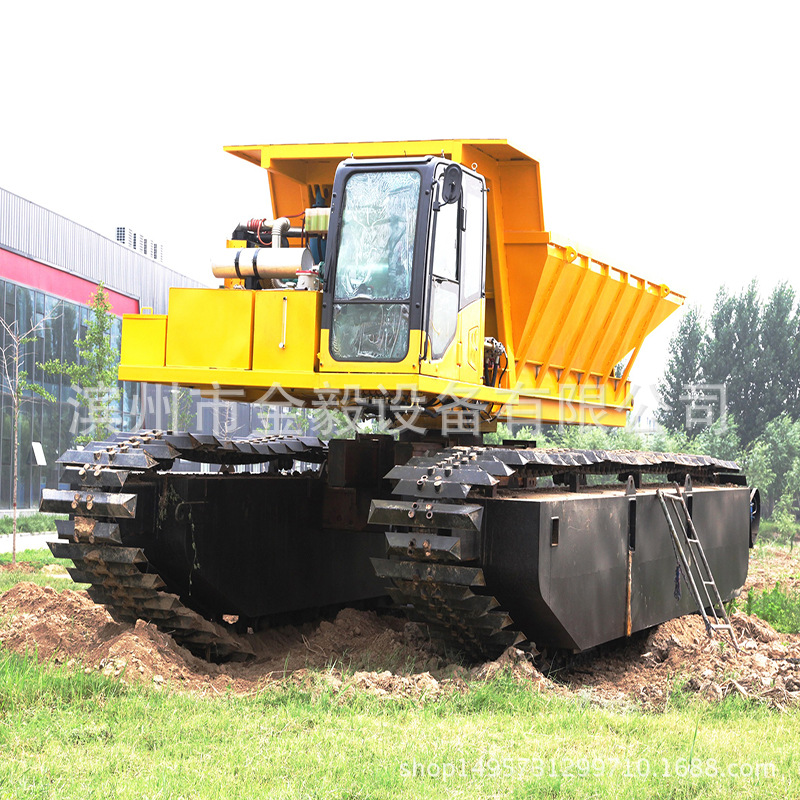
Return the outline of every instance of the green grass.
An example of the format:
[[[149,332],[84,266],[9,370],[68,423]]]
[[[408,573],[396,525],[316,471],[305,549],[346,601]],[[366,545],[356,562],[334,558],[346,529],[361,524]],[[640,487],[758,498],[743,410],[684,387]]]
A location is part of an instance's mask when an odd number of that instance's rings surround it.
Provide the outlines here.
[[[32,565],[37,569],[50,564],[71,565],[71,562],[63,559],[56,559],[48,548],[43,548],[39,549],[26,549],[17,551],[17,561]],[[0,553],[0,564],[10,564],[12,560],[11,553]]]
[[[33,514],[21,515],[17,516],[17,531],[24,533],[35,533],[52,531],[56,530],[55,520],[60,519],[66,519],[67,515],[56,515],[37,512]],[[13,531],[13,520],[12,516],[0,516],[0,535],[5,534],[11,534]]]
[[[746,609],[748,614],[755,614],[768,622],[775,630],[785,633],[800,633],[800,592],[786,589],[779,582],[774,588],[760,592],[748,592]]]
[[[578,798],[800,798],[800,708],[783,713],[734,697],[713,705],[676,686],[663,714],[593,704],[590,689],[571,697],[539,694],[505,676],[489,683],[471,682],[466,690],[429,703],[399,698],[377,698],[362,692],[335,690],[317,672],[309,689],[285,684],[245,697],[229,695],[202,697],[126,683],[75,668],[42,663],[4,651],[0,644],[0,800],[23,798],[165,798],[350,798],[531,798],[564,796]],[[72,581],[16,571],[0,573],[0,592],[21,580],[34,580],[60,589],[73,587]],[[39,568],[57,561],[46,549],[19,552],[18,559]]]
[[[380,699],[361,693],[344,695],[331,689],[272,688],[250,697],[224,696],[205,698],[138,687],[0,652],[0,799],[10,798],[336,798],[511,797],[640,798],[687,797],[729,798],[798,797],[800,713],[793,711],[783,714],[732,699],[716,705],[687,700],[662,715],[598,708],[586,700],[541,695],[507,678],[471,685],[468,692],[426,704],[404,699]],[[767,775],[743,777],[737,773],[767,769]]]
[[[53,576],[38,572],[25,572],[17,570],[17,571],[0,572],[0,593],[6,592],[20,582],[28,582],[36,584],[40,586],[49,586],[60,592],[67,589],[75,590],[76,591],[87,588],[88,584],[77,584],[68,576]]]
[[[791,542],[800,532],[800,524],[781,522],[781,523],[770,520],[764,521],[762,520],[759,527],[759,542],[771,543],[777,546],[791,546]]]
[[[43,586],[49,586],[59,591],[66,589],[80,590],[86,588],[87,584],[75,584],[69,576],[62,577],[49,575],[40,571],[42,567],[53,564],[65,567],[72,566],[72,562],[54,558],[48,548],[23,550],[17,552],[17,561],[19,568],[15,570],[0,570],[0,593],[7,591],[19,582],[25,581],[30,582]],[[11,564],[11,553],[1,553],[0,558],[0,565]]]

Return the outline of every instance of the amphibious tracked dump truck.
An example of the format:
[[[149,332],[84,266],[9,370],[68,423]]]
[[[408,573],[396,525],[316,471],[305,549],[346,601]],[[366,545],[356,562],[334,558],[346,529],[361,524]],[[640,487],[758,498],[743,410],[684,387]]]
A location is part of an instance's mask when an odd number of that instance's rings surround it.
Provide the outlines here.
[[[701,608],[712,630],[726,625],[722,604],[744,583],[758,520],[758,499],[735,464],[707,457],[659,453],[536,449],[532,442],[485,446],[480,436],[502,420],[623,426],[632,404],[628,376],[645,337],[684,301],[679,294],[553,240],[544,227],[538,163],[501,139],[230,147],[228,151],[268,172],[273,216],[242,223],[212,266],[220,289],[171,289],[168,315],[125,315],[119,378],[193,388],[221,397],[341,410],[357,421],[380,419],[386,432],[325,441],[315,436],[266,435],[234,438],[165,430],[123,434],[62,455],[64,489],[43,491],[42,510],[68,512],[52,552],[75,563],[71,575],[120,618],[150,620],[197,654],[220,659],[250,653],[246,631],[339,607],[391,598],[436,635],[474,657],[493,655],[523,638],[550,647],[581,651]],[[220,465],[217,472],[175,472],[177,459]]]

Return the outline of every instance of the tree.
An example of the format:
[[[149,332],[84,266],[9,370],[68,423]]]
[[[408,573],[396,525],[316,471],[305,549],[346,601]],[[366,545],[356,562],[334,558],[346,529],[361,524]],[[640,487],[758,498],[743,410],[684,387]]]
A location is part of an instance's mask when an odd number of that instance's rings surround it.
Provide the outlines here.
[[[733,366],[735,350],[735,338],[731,323],[735,313],[736,299],[729,294],[727,289],[723,285],[717,293],[711,315],[703,331],[702,351],[699,355],[701,359],[705,376],[709,382],[719,384],[727,383]]]
[[[170,391],[170,426],[173,431],[187,431],[192,429],[194,421],[192,396],[190,389],[179,387],[175,384]]]
[[[0,324],[5,335],[0,360],[2,367],[3,388],[11,398],[12,446],[12,564],[16,566],[16,545],[18,510],[17,501],[19,470],[19,437],[20,413],[24,404],[31,401],[33,393],[53,403],[56,398],[39,385],[29,380],[26,371],[21,368],[22,363],[27,354],[27,345],[35,341],[37,332],[43,330],[48,321],[56,317],[57,306],[23,332],[20,332],[19,320],[8,321],[0,316]]]
[[[752,442],[760,433],[759,422],[763,416],[764,394],[764,382],[760,367],[761,345],[759,334],[762,316],[760,308],[756,282],[754,280],[736,300],[734,314],[731,323],[734,341],[734,356],[729,370],[726,394],[728,409],[738,423],[740,435],[744,445]]]
[[[768,423],[763,433],[746,451],[743,458],[746,472],[751,483],[760,489],[762,501],[762,507],[765,518],[770,516],[782,497],[796,499],[800,491],[792,481],[800,467],[800,422],[793,422],[788,414],[783,414]]]
[[[51,360],[40,365],[46,373],[65,375],[70,378],[76,389],[76,398],[79,405],[86,408],[89,426],[75,437],[76,442],[85,443],[94,439],[105,439],[114,431],[114,418],[117,413],[121,398],[121,390],[117,376],[120,354],[112,345],[112,326],[114,318],[110,311],[111,307],[103,284],[99,284],[96,291],[90,295],[90,315],[85,336],[76,340],[79,362],[65,362],[58,360]]]
[[[706,427],[694,438],[686,449],[691,452],[731,461],[739,460],[741,452],[741,445],[738,433],[738,425],[732,418],[727,416],[716,420],[710,425]]]
[[[776,287],[765,303],[759,299],[757,282],[753,281],[739,295],[731,295],[724,286],[718,292],[708,321],[702,321],[695,309],[689,309],[670,345],[671,354],[665,374],[658,385],[663,407],[657,414],[659,421],[672,432],[685,428],[683,416],[688,408],[691,415],[701,421],[703,409],[708,409],[708,422],[726,418],[737,425],[736,435],[745,449],[761,436],[770,422],[786,411],[795,419],[800,415],[798,404],[800,397],[800,310],[796,309],[795,291],[785,283]],[[690,437],[697,437],[707,426],[703,424],[686,428]]]
[[[796,401],[800,377],[794,368],[800,349],[796,345],[798,333],[798,318],[794,310],[796,293],[788,284],[782,283],[774,289],[762,313],[759,326],[760,354],[758,368],[762,383],[762,396],[760,406],[761,417],[756,421],[758,429],[763,430],[768,422],[787,410],[797,419]]]
[[[705,338],[705,327],[698,308],[691,305],[681,320],[678,330],[669,343],[669,356],[665,373],[657,386],[662,405],[656,412],[657,421],[670,431],[682,431],[686,429],[687,413],[687,403],[690,411],[694,402],[693,395],[696,390],[692,388],[703,381],[703,372],[701,364],[703,345]]]
[[[740,437],[743,445],[748,446],[762,433],[766,424],[784,409],[785,390],[778,386],[770,387],[765,379],[764,364],[770,357],[777,332],[772,328],[785,329],[786,325],[778,318],[785,313],[785,304],[788,299],[790,316],[794,300],[793,293],[779,290],[765,306],[759,301],[757,282],[753,281],[737,296],[731,296],[723,286],[718,293],[708,326],[702,358],[702,367],[707,384],[724,388],[727,411],[738,423]]]

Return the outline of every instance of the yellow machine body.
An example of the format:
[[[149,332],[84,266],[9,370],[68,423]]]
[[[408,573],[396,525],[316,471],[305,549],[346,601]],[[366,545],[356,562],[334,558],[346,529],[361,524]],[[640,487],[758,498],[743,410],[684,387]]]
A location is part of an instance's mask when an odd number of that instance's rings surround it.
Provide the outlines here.
[[[119,378],[229,392],[232,399],[279,401],[280,393],[299,405],[312,405],[322,397],[346,406],[355,395],[381,394],[431,405],[458,402],[481,405],[494,418],[624,426],[631,403],[629,373],[646,336],[685,300],[662,284],[651,282],[554,241],[544,228],[539,163],[502,140],[437,140],[425,141],[228,147],[228,151],[268,171],[273,218],[298,219],[317,197],[333,198],[337,168],[344,160],[351,166],[434,155],[462,165],[485,180],[485,271],[482,295],[459,309],[455,333],[444,353],[434,360],[426,326],[410,327],[406,354],[399,360],[342,360],[332,356],[330,329],[323,324],[324,291],[289,288],[243,289],[243,280],[226,280],[223,289],[171,289],[168,315],[125,315]],[[484,344],[487,337],[503,343],[508,362],[498,385],[487,385],[484,370]],[[622,376],[614,377],[615,366],[628,357]],[[229,247],[241,247],[243,242],[229,241]]]

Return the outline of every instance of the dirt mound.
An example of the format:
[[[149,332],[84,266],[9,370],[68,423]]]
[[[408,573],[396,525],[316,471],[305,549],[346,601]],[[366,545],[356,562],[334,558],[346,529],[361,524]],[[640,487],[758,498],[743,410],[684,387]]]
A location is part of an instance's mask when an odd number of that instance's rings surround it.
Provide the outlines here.
[[[509,647],[497,659],[473,668],[470,673],[473,678],[480,680],[489,680],[500,675],[510,676],[519,681],[534,683],[539,690],[557,691],[557,684],[545,677],[540,670],[535,667],[526,653],[514,647]]]
[[[115,635],[120,629],[103,608],[94,604],[85,592],[66,590],[60,593],[52,588],[23,582],[16,585],[0,596],[0,641],[7,648],[16,652],[38,653],[38,657],[47,659],[62,654],[71,655],[84,652],[92,643]]]
[[[738,652],[724,635],[709,640],[701,618],[694,616],[673,620],[622,645],[610,645],[561,663],[532,662],[530,656],[512,647],[494,661],[468,669],[447,661],[421,634],[418,627],[399,618],[351,609],[342,610],[335,619],[299,627],[278,628],[249,636],[257,655],[250,661],[214,665],[197,658],[151,624],[139,620],[135,625],[115,623],[103,607],[95,605],[85,592],[59,591],[22,582],[0,597],[0,642],[5,648],[106,675],[205,694],[254,692],[270,684],[289,682],[313,688],[330,687],[344,697],[358,690],[385,697],[408,697],[428,702],[452,691],[465,691],[465,679],[489,679],[503,672],[539,691],[558,694],[583,693],[598,703],[644,705],[658,709],[668,705],[675,692],[692,692],[715,701],[733,693],[781,707],[800,703],[800,636],[779,634],[761,619],[736,612],[732,618],[740,646]]]
[[[780,707],[790,704],[800,704],[800,636],[779,634],[761,619],[738,612],[730,617],[740,646],[738,652],[728,636],[720,631],[710,640],[701,617],[694,615],[676,619],[655,628],[649,636],[639,637],[624,646],[601,648],[598,653],[565,670],[561,680],[573,688],[589,688],[601,702],[637,701],[648,706],[661,707],[666,705],[675,691],[699,693],[711,700],[718,700],[734,693]]]
[[[383,665],[406,671],[420,668],[435,669],[439,666],[439,658],[423,643],[414,641],[413,633],[406,622],[399,618],[351,609],[343,609],[332,622],[326,620],[300,628],[288,627],[265,631],[255,635],[253,644],[259,666],[274,674],[308,667],[342,669],[366,668],[375,665]]]
[[[380,697],[395,698],[403,697],[423,701],[434,701],[443,695],[456,691],[466,691],[466,684],[459,678],[436,679],[429,672],[407,675],[398,675],[388,670],[381,672],[358,671],[348,676],[332,672],[320,674],[303,669],[293,673],[291,680],[308,688],[318,689],[322,686],[334,690],[341,699],[345,699],[356,692],[363,692]]]
[[[426,669],[442,667],[442,662],[425,642],[420,642],[408,624],[396,617],[380,617],[372,612],[344,609],[334,620],[301,627],[276,628],[248,637],[257,654],[254,660],[216,665],[198,659],[153,625],[140,620],[135,625],[116,623],[105,609],[95,604],[85,592],[62,591],[21,582],[0,597],[0,645],[17,653],[35,653],[39,657],[132,681],[144,681],[204,693],[231,691],[242,693],[253,691],[269,683],[309,674],[308,670],[326,670],[333,677],[356,670],[348,685],[378,694],[437,697],[443,689]]]
[[[15,565],[10,562],[0,564],[0,572],[14,572],[33,573],[36,571],[36,567],[33,563],[24,561],[17,561]]]

